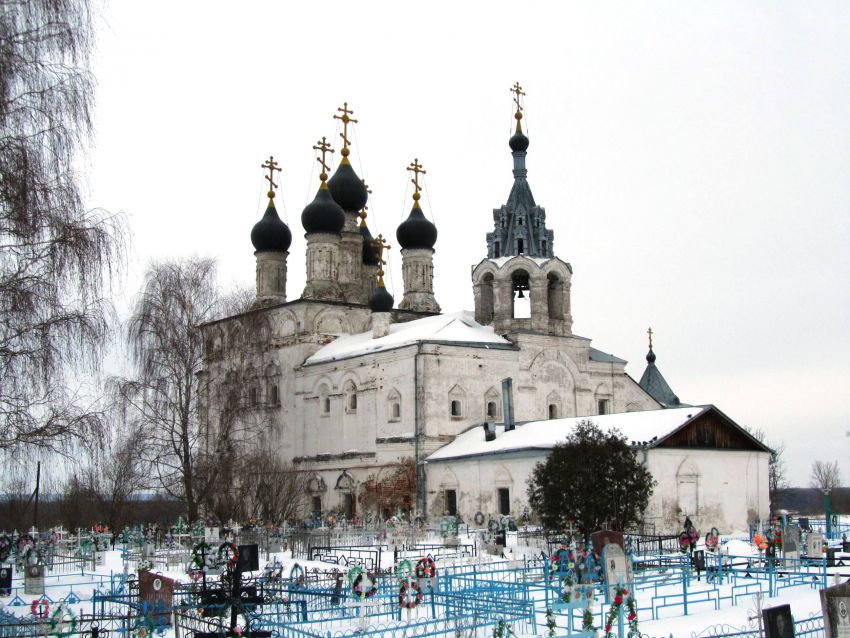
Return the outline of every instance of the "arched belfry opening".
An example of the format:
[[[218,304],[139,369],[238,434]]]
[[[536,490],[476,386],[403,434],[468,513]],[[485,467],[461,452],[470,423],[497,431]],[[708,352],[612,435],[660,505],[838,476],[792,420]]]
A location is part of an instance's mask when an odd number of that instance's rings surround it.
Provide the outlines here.
[[[548,316],[550,320],[562,320],[564,316],[563,300],[564,296],[564,289],[563,280],[559,277],[557,273],[551,272],[547,274],[547,300]]]
[[[530,277],[528,272],[519,268],[513,272],[511,276],[512,308],[512,318],[517,319],[531,318],[531,294]]]

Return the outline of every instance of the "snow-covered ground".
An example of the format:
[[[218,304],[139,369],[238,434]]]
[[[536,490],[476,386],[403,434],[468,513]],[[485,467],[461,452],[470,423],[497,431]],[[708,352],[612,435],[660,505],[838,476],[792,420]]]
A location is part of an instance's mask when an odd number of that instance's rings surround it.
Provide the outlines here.
[[[699,581],[694,574],[688,587],[689,605],[688,614],[684,616],[682,604],[658,609],[653,620],[653,596],[659,606],[662,596],[671,596],[670,602],[677,602],[683,591],[682,578],[671,569],[666,573],[670,580],[650,588],[638,585],[635,591],[639,612],[640,630],[643,635],[657,638],[699,636],[731,632],[748,626],[759,603],[754,596],[743,592],[742,587],[753,580],[741,578],[736,583],[728,582],[716,586],[707,584],[705,574],[701,574]],[[71,597],[69,606],[76,615],[93,613],[92,595],[96,589],[106,591],[120,583],[125,568],[121,551],[105,552],[104,563],[93,571],[45,577],[45,595],[49,601],[48,619],[60,602]],[[819,582],[814,582],[824,571],[814,566],[808,582],[796,586],[780,589],[775,597],[762,596],[761,604],[764,608],[789,603],[796,620],[820,615]],[[528,565],[527,560],[540,555],[540,549],[516,545],[515,538],[510,537],[505,559],[488,555],[481,546],[476,557],[437,562],[438,570],[474,569],[473,565],[481,565],[482,573],[498,565],[508,568]],[[16,570],[11,596],[0,598],[0,609],[20,617],[32,618],[31,604],[42,597],[24,594],[23,580]],[[539,577],[531,578],[528,571],[522,580],[531,582],[530,595],[536,601],[537,619],[537,635],[545,635],[545,594],[542,570],[538,569]],[[294,560],[289,551],[268,556],[282,564],[282,573],[287,576],[296,562],[307,571],[318,570],[322,572],[348,568],[325,562]],[[747,556],[758,557],[751,543],[733,539],[726,544],[725,549],[745,562]],[[838,554],[848,565],[828,568],[830,585],[837,577],[846,582],[850,577],[850,555]],[[179,581],[188,582],[185,564],[161,571],[163,575]],[[428,605],[421,605],[414,610],[402,616],[403,620],[429,617]],[[720,598],[717,610],[714,602],[698,602],[701,594],[712,589]],[[387,548],[380,554],[383,567],[392,565],[393,551]],[[556,636],[565,636],[565,618],[559,615]],[[460,542],[476,543],[473,537],[461,537]],[[731,597],[736,591],[740,595],[734,605]],[[170,638],[174,632],[166,630],[164,636]],[[766,593],[768,582],[762,581]],[[548,596],[557,596],[551,589]],[[597,626],[601,614],[597,611]],[[335,623],[334,629],[344,628]],[[647,572],[636,572],[642,576]]]

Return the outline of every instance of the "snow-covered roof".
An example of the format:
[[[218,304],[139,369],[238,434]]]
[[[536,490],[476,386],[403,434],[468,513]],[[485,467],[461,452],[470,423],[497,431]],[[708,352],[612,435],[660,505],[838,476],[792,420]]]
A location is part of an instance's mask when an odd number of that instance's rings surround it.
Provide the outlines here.
[[[474,319],[473,313],[469,311],[454,312],[390,325],[390,334],[374,339],[372,331],[351,335],[342,336],[319,350],[307,359],[305,363],[311,364],[348,358],[395,348],[420,342],[457,343],[474,345],[502,347],[512,347],[511,342],[495,333],[492,327],[479,325]]]
[[[461,434],[452,442],[444,446],[427,458],[428,462],[527,450],[547,450],[564,441],[578,422],[587,419],[591,420],[603,430],[619,429],[630,442],[657,442],[695,418],[712,408],[712,406],[696,406],[683,408],[654,410],[556,419],[529,422],[519,425],[513,431],[505,432],[502,425],[496,426],[497,438],[492,441],[486,441],[483,427],[477,426]]]

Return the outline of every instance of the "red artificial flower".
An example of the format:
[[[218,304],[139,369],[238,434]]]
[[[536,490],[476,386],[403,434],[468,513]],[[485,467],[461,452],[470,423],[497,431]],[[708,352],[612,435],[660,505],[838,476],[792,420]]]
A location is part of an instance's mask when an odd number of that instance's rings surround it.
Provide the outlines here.
[[[636,613],[632,613],[628,615],[628,620],[631,621],[637,618],[637,614]]]
[[[624,588],[622,591],[623,596],[624,595],[628,595],[628,590]]]
[[[610,632],[611,630],[611,625],[609,622],[607,625],[606,623],[605,629],[606,633]]]
[[[618,594],[617,593],[614,600],[615,604],[619,605],[622,604],[623,600],[623,599],[622,595]]]

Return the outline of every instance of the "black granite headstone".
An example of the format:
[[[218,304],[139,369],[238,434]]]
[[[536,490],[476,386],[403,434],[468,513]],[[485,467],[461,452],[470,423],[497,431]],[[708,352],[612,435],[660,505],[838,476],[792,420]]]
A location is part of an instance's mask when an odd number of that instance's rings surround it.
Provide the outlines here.
[[[12,566],[5,566],[0,569],[0,597],[6,597],[11,595],[13,571]]]
[[[794,638],[795,634],[794,623],[789,604],[763,609],[762,614],[765,630],[765,638]]]

